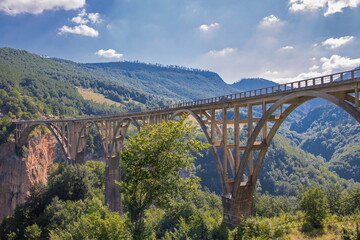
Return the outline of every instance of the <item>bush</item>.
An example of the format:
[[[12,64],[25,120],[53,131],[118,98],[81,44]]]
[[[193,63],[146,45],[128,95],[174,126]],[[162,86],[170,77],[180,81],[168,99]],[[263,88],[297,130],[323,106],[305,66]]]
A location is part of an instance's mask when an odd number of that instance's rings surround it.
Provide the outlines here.
[[[304,193],[301,200],[301,208],[305,213],[305,220],[303,228],[304,230],[308,231],[312,228],[311,227],[319,229],[320,228],[321,230],[324,226],[324,221],[326,217],[328,212],[327,209],[327,200],[326,200],[324,192],[317,186],[312,186],[306,191]]]

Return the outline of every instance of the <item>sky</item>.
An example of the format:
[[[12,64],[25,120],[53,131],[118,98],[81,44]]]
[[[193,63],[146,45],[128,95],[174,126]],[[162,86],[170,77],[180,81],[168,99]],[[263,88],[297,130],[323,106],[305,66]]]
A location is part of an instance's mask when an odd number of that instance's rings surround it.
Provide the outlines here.
[[[360,65],[360,0],[0,0],[0,47],[8,47],[25,50],[33,53],[85,63],[91,62],[134,61],[167,65],[176,65],[213,71],[217,73],[228,83],[251,77],[260,77],[280,82],[294,81],[351,69]]]

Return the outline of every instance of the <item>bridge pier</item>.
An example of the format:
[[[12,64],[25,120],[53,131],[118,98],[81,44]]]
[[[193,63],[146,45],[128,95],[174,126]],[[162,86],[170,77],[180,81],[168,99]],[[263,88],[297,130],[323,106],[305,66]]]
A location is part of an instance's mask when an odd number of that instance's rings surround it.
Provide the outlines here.
[[[120,182],[121,180],[120,161],[120,156],[117,156],[110,159],[109,160],[106,167],[105,180],[105,203],[109,208],[111,211],[115,211],[121,214],[123,213],[122,202],[120,187],[116,182]]]
[[[233,226],[239,226],[239,225],[243,219],[252,216],[254,204],[253,203],[254,199],[253,194],[255,189],[255,185],[244,185],[240,186],[236,196],[232,196],[229,194],[222,196],[223,214],[223,222],[229,224]]]

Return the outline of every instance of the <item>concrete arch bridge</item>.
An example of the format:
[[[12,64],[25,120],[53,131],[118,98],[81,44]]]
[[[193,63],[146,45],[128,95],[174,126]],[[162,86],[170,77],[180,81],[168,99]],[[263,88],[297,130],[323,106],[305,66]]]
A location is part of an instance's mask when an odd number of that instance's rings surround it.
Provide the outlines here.
[[[322,98],[340,107],[360,122],[359,100],[360,78],[360,69],[354,70],[259,89],[222,96],[174,104],[164,107],[136,112],[127,112],[114,115],[89,117],[83,118],[16,121],[16,142],[19,147],[27,143],[30,132],[37,126],[41,125],[47,127],[56,138],[67,158],[76,163],[83,163],[86,140],[91,128],[95,127],[101,137],[103,147],[106,157],[106,202],[112,210],[122,213],[121,197],[118,187],[114,184],[114,180],[120,180],[119,160],[119,151],[123,146],[124,138],[131,123],[139,129],[146,124],[153,124],[170,120],[183,113],[189,114],[198,122],[208,141],[211,145],[223,192],[222,198],[224,211],[224,222],[234,225],[239,225],[242,216],[248,216],[252,214],[253,196],[256,184],[265,155],[270,144],[278,129],[291,112],[307,101],[316,98]]]

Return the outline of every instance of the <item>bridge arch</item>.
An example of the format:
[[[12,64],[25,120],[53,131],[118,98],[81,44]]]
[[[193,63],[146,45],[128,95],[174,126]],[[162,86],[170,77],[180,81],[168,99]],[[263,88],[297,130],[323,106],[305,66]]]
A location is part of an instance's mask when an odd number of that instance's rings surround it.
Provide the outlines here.
[[[67,160],[70,160],[71,158],[68,147],[68,142],[67,138],[63,135],[60,129],[55,125],[51,123],[41,122],[40,123],[36,123],[30,124],[23,130],[20,137],[17,142],[17,147],[21,147],[25,145],[28,141],[29,136],[32,131],[37,127],[39,126],[43,126],[50,130],[50,131],[60,145],[60,147],[63,153]]]
[[[127,131],[130,125],[133,124],[139,132],[141,128],[138,122],[132,117],[124,117],[126,118],[122,118],[116,126],[111,140],[111,143],[109,151],[109,157],[116,157],[123,146],[123,142],[127,133]]]
[[[259,175],[262,165],[263,161],[271,142],[277,131],[284,121],[294,110],[307,101],[316,98],[321,98],[336,105],[346,111],[350,115],[358,122],[360,123],[360,111],[355,107],[341,98],[325,92],[310,90],[312,91],[292,93],[280,99],[273,104],[265,113],[261,118],[248,140],[247,146],[242,157],[243,161],[241,163],[239,167],[238,172],[235,179],[235,183],[232,195],[236,197],[239,187],[240,183],[243,177],[247,162],[255,142],[261,131],[266,124],[268,120],[276,110],[284,104],[286,104],[294,100],[297,100],[296,103],[291,103],[282,114],[281,112],[280,120],[275,123],[265,137],[264,135],[263,143],[265,147],[261,149],[258,155],[251,180],[252,180],[252,185],[255,185]]]
[[[197,121],[205,135],[208,142],[208,143],[212,145],[212,150],[216,166],[217,166],[217,170],[220,177],[221,184],[223,191],[229,192],[230,188],[228,184],[226,183],[223,168],[219,154],[217,149],[214,145],[208,130],[205,124],[202,120],[197,114],[192,111],[188,109],[180,109],[182,110],[178,110],[171,115],[170,120],[174,120],[176,116],[180,116],[184,114],[188,114],[190,115]]]
[[[82,125],[77,142],[76,147],[76,149],[75,154],[76,152],[75,161],[77,163],[83,163],[85,162],[85,158],[86,142],[89,136],[91,128],[92,130],[95,126],[97,133],[101,138],[101,142],[102,148],[105,154],[105,159],[106,157],[106,148],[105,144],[103,140],[103,136],[101,132],[101,128],[99,126],[95,121],[91,120],[86,120]]]

